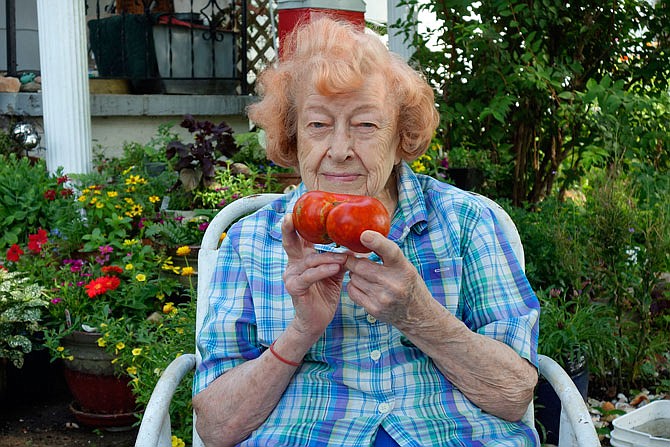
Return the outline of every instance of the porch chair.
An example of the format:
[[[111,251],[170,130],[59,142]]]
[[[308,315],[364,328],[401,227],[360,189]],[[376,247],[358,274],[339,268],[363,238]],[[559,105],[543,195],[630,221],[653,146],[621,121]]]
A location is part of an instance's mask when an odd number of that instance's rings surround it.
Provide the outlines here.
[[[559,447],[599,447],[600,445],[593,423],[583,399],[572,381],[562,367],[549,357],[539,355],[539,372],[553,387],[561,402]],[[154,390],[143,416],[135,444],[136,447],[171,447],[171,427],[169,413],[169,405],[179,383],[188,372],[194,369],[201,360],[197,350],[195,354],[185,354],[172,361],[163,373]],[[198,269],[196,335],[200,330],[206,313],[210,279],[216,265],[217,251],[220,235],[238,218],[251,213],[280,197],[282,194],[257,194],[238,199],[220,211],[211,222],[204,235],[198,257]],[[525,264],[523,248],[515,225],[505,210],[492,200],[480,195],[471,193],[491,207],[509,240],[516,255],[523,268]],[[534,410],[532,402],[523,419],[530,424],[534,424]],[[194,417],[193,438],[193,447],[200,447],[204,445],[196,432]]]

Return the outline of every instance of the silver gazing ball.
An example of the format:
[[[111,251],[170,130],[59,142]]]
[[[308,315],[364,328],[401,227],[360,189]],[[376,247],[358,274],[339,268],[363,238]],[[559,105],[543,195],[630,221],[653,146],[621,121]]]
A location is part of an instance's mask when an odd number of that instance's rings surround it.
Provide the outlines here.
[[[33,149],[39,145],[40,138],[33,124],[25,122],[20,122],[15,125],[12,129],[11,134],[12,139],[17,143],[27,150]]]

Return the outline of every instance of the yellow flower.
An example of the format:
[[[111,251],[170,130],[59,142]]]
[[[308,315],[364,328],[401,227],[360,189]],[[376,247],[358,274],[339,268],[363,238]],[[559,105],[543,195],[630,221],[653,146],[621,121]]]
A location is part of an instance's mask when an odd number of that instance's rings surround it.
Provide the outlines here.
[[[185,331],[184,330],[183,328],[176,328],[175,330],[178,334],[183,335]]]
[[[121,350],[125,348],[125,344],[122,342],[117,342],[115,346],[117,350]]]
[[[135,276],[135,278],[138,282],[142,282],[146,281],[146,275],[140,273]]]
[[[165,304],[162,309],[163,313],[167,314],[173,311],[174,307],[174,303],[173,302],[169,302]]]
[[[426,167],[425,166],[421,161],[417,160],[413,162],[411,166],[412,170],[417,173],[422,173],[426,171]]]
[[[123,171],[122,174],[124,176],[129,173],[133,168],[134,170],[134,166],[130,166],[130,167]]]
[[[85,202],[87,201],[87,197],[85,195],[82,195],[76,199],[80,202]]]
[[[172,447],[185,447],[185,442],[180,438],[174,435],[172,435],[171,440]]]
[[[137,356],[141,354],[142,350],[142,348],[134,348],[132,351],[133,356]]]
[[[160,197],[154,195],[149,197],[149,201],[152,203],[158,203],[156,202],[160,201]]]
[[[191,252],[191,248],[188,246],[181,246],[177,248],[176,253],[179,256],[186,256],[190,254]]]
[[[127,265],[126,263],[125,270],[129,271],[132,270],[133,270],[134,267],[133,264],[129,263]]]
[[[109,191],[108,190],[107,195],[109,198],[113,198],[118,196],[118,192],[116,191]]]
[[[102,202],[96,202],[95,207],[98,209],[100,209],[104,207],[104,203]]]
[[[159,292],[156,294],[156,298],[160,301],[163,301],[165,298],[165,294],[163,292]]]
[[[133,199],[128,197],[124,199],[125,202],[130,205],[134,205],[135,203]]]
[[[57,349],[58,352],[60,352],[64,351],[64,347],[60,346],[58,346]]]
[[[107,341],[103,338],[99,338],[97,341],[98,346],[101,347],[105,347],[107,345]]]
[[[183,267],[181,273],[182,276],[190,276],[194,275],[195,272],[193,267],[187,266],[188,267]]]
[[[126,239],[123,243],[124,246],[132,246],[137,244],[140,242],[136,239],[129,239],[131,240]]]
[[[72,361],[74,360],[74,356],[73,355],[69,355],[71,356],[66,357],[67,360]]]
[[[138,175],[131,175],[125,180],[125,184],[128,185],[143,184],[147,182],[146,179],[143,178]]]
[[[134,366],[129,366],[131,367],[127,367],[126,370],[130,375],[136,375],[137,373],[137,368]]]

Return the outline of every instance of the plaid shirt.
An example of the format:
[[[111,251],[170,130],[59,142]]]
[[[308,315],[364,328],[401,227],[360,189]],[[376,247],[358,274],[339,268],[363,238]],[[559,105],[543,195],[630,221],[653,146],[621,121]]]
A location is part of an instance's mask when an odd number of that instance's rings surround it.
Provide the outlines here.
[[[477,408],[439,372],[434,363],[393,326],[376,320],[347,297],[345,276],[340,303],[330,326],[308,353],[270,417],[240,446],[370,446],[380,424],[401,446],[466,446],[483,445],[510,446],[539,445],[536,432],[525,424],[504,421]],[[389,236],[416,267],[436,299],[472,330],[508,344],[521,356],[537,366],[537,347],[539,304],[492,213],[473,196],[434,179],[414,174],[404,162],[399,171],[399,202],[394,215]],[[304,185],[230,228],[220,250],[208,313],[197,343],[203,359],[194,378],[194,394],[200,391],[223,372],[259,355],[284,331],[295,313],[281,278],[287,262],[281,243],[281,220],[305,190]],[[318,250],[333,250],[335,246],[319,245]]]

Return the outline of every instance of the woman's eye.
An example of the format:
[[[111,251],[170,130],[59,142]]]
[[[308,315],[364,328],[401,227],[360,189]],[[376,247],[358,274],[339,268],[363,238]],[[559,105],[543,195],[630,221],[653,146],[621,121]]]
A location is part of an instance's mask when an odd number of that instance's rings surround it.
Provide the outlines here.
[[[377,128],[377,126],[375,123],[369,122],[362,122],[355,125],[360,129],[365,131],[369,131],[373,130]]]
[[[311,122],[309,125],[310,127],[317,128],[317,129],[325,127],[325,123],[321,122]]]

